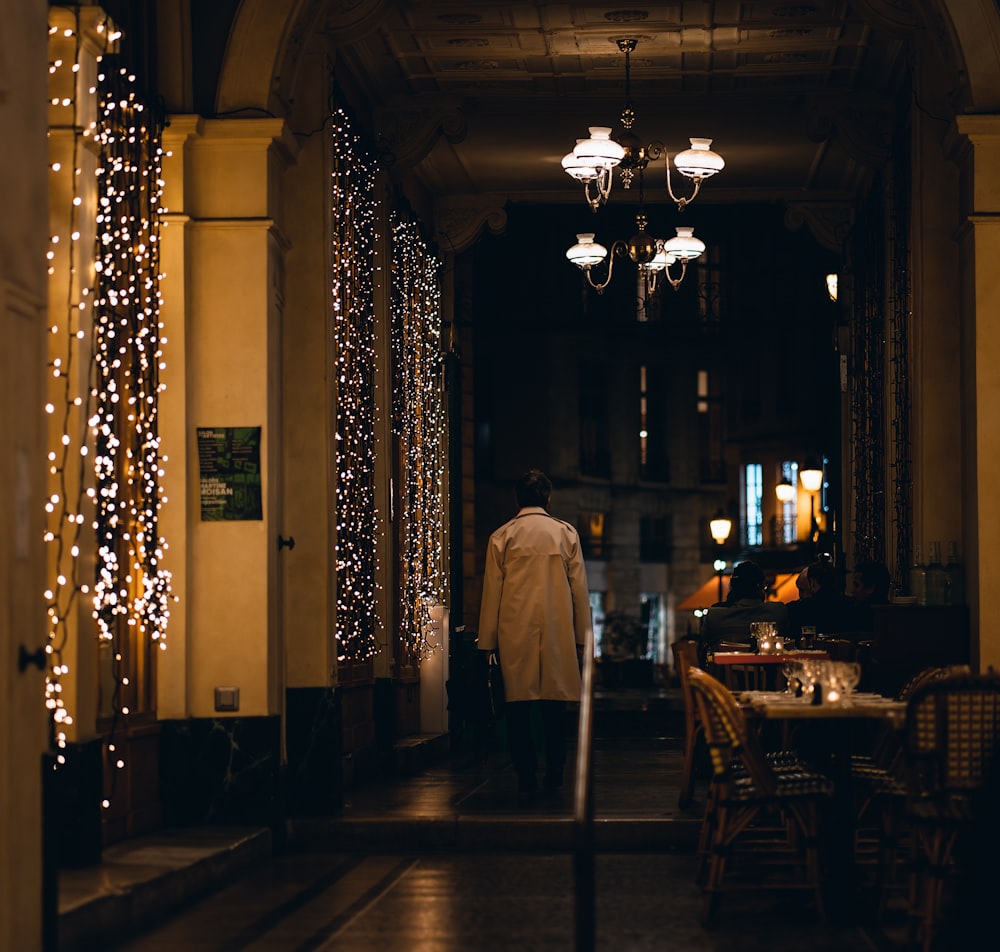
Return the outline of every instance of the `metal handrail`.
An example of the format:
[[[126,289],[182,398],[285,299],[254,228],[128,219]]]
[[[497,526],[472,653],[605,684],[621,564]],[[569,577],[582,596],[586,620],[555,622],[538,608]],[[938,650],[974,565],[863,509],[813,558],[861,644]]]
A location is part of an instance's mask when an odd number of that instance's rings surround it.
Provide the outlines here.
[[[595,891],[593,801],[593,773],[592,756],[594,681],[595,665],[593,635],[592,629],[584,648],[581,695],[578,724],[577,755],[574,783],[574,807],[573,826],[576,952],[591,952],[595,947]]]

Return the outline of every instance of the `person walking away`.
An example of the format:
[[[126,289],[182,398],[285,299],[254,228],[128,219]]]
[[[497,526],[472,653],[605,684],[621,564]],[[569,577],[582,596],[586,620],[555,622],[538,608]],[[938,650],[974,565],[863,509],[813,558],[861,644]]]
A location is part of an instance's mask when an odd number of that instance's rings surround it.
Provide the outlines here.
[[[567,702],[580,700],[580,662],[582,646],[592,644],[590,603],[586,571],[577,530],[572,525],[548,514],[552,485],[545,473],[533,468],[518,479],[515,486],[518,514],[491,534],[487,548],[478,633],[478,649],[497,652],[505,682],[508,742],[520,793],[528,794],[538,789],[537,755],[531,732],[532,709],[540,707],[545,753],[544,789],[551,791],[561,789],[567,748]]]

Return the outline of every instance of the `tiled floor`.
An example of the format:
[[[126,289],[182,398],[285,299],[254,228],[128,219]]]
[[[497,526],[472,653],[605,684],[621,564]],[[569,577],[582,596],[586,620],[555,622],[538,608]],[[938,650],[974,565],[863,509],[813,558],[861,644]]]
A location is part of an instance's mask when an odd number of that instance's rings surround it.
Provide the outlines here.
[[[703,800],[683,811],[677,806],[680,723],[667,698],[616,707],[606,698],[594,752],[596,858],[592,902],[576,898],[589,866],[575,867],[570,793],[523,801],[516,793],[513,773],[497,743],[485,759],[469,748],[416,775],[352,790],[340,816],[292,823],[287,847],[271,857],[267,835],[248,831],[194,831],[110,852],[101,871],[62,883],[60,948],[126,952],[235,952],[239,950],[435,950],[643,950],[783,952],[805,946],[820,952],[899,949],[900,929],[872,930],[854,914],[836,915],[821,923],[811,899],[774,896],[726,897],[710,927],[700,925],[701,896],[694,883],[694,847]],[[180,887],[142,890],[141,879],[157,866],[198,871],[208,896],[162,919],[164,904]],[[100,898],[118,900],[120,908],[83,920]],[[593,930],[578,928],[578,916],[592,911]],[[135,924],[154,923],[137,935]]]

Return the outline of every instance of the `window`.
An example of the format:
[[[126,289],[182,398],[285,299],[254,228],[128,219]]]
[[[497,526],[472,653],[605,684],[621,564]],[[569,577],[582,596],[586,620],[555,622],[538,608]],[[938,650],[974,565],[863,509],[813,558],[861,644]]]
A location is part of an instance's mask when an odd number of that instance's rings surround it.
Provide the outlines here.
[[[697,372],[696,396],[699,466],[700,482],[715,483],[725,482],[725,468],[723,455],[722,407],[720,376],[718,372],[703,369]]]
[[[640,597],[640,615],[641,621],[647,632],[647,656],[657,663],[666,663],[668,659],[666,632],[663,615],[663,599],[659,593],[642,593]]]
[[[607,366],[599,363],[587,363],[580,366],[579,382],[580,475],[610,478],[610,449],[607,420],[607,408],[609,403]]]
[[[649,481],[669,481],[669,463],[666,452],[666,396],[662,383],[662,376],[652,372],[650,368],[644,365],[639,367],[639,473],[641,479]]]
[[[718,244],[707,248],[705,253],[696,264],[699,319],[706,330],[717,332],[721,325],[721,294],[722,274],[721,252]]]
[[[604,629],[605,607],[605,592],[590,591],[589,597],[592,619],[592,624],[594,635],[595,657],[600,657],[602,653],[602,646]]]
[[[609,557],[606,535],[606,514],[602,512],[586,511],[579,514],[577,526],[584,558],[586,559],[603,560]]]
[[[746,534],[745,541],[748,546],[759,546],[763,544],[762,529],[763,522],[762,491],[762,466],[758,464],[747,464],[744,473],[744,505]]]
[[[671,525],[668,517],[640,517],[640,562],[670,563],[672,551],[671,538]]]
[[[781,481],[789,483],[795,490],[788,501],[778,502],[779,522],[778,536],[780,541],[785,544],[795,543],[797,538],[797,503],[798,465],[797,461],[783,461],[781,465]]]

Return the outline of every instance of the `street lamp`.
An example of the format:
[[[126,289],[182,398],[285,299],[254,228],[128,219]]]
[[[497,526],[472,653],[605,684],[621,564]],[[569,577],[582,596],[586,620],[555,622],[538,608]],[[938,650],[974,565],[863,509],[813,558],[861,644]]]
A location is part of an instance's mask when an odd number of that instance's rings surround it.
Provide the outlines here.
[[[789,539],[788,523],[788,505],[794,500],[796,493],[795,487],[788,479],[784,479],[775,485],[775,493],[779,504],[780,520],[780,543],[786,543],[795,541],[795,536]]]
[[[815,495],[821,488],[823,481],[823,471],[821,465],[814,458],[810,458],[799,472],[800,477],[803,487],[810,495],[810,541],[817,542],[819,537],[819,527],[815,511]]]
[[[732,527],[732,521],[725,514],[723,510],[719,509],[716,515],[710,522],[710,531],[713,539],[720,547],[724,545],[730,534]],[[714,568],[718,577],[718,601],[723,601],[723,573],[726,566],[726,560],[719,558],[714,561]]]

